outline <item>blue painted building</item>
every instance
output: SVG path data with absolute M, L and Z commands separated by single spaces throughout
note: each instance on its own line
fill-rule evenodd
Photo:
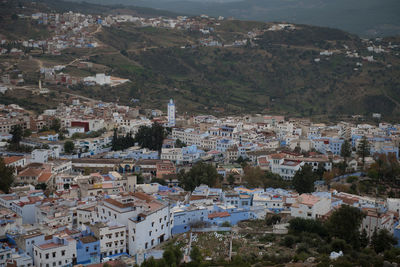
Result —
M 77 239 L 77 264 L 91 264 L 100 263 L 100 242 L 98 239 L 91 235 L 87 235 Z
M 257 217 L 248 209 L 239 209 L 231 205 L 227 206 L 216 206 L 186 206 L 176 207 L 173 209 L 174 219 L 174 226 L 172 230 L 172 234 L 183 233 L 189 231 L 194 224 L 199 223 L 203 223 L 207 226 L 208 225 L 221 226 L 224 222 L 228 222 L 229 224 L 234 225 L 241 221 L 250 219 L 254 219 Z
M 393 234 L 396 240 L 397 240 L 397 244 L 394 246 L 400 248 L 400 226 L 399 222 L 397 222 L 394 227 L 394 232 Z

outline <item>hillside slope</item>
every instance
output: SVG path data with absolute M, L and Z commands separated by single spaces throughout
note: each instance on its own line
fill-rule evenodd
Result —
M 309 0 L 305 1 L 293 0 L 260 0 L 216 1 L 166 0 L 115 0 L 111 3 L 115 3 L 148 7 L 195 15 L 204 14 L 219 17 L 217 16 L 233 17 L 236 19 L 265 21 L 269 22 L 274 21 L 284 21 L 288 22 L 337 28 L 364 36 L 381 36 L 396 35 L 400 34 L 400 1 L 396 0 L 365 0 L 361 1 L 357 0 Z M 109 4 L 111 1 L 103 0 L 86 0 L 87 2 Z M 79 0 L 69 0 L 72 1 L 81 1 Z
M 171 97 L 177 100 L 180 111 L 197 112 L 211 111 L 228 113 L 259 112 L 265 111 L 305 116 L 320 114 L 332 115 L 379 112 L 392 118 L 398 118 L 400 111 L 400 70 L 398 50 L 374 55 L 376 62 L 367 62 L 361 58 L 351 58 L 345 54 L 355 50 L 362 56 L 370 55 L 366 48 L 370 44 L 364 43 L 357 37 L 338 30 L 325 28 L 297 25 L 295 30 L 267 31 L 255 39 L 254 43 L 239 47 L 202 47 L 182 48 L 185 44 L 195 43 L 198 36 L 180 31 L 149 28 L 136 28 L 129 25 L 104 30 L 98 37 L 103 42 L 124 53 L 117 55 L 91 57 L 94 62 L 107 65 L 117 75 L 131 79 L 134 84 L 128 88 L 121 88 L 111 95 L 119 95 L 122 102 L 133 98 L 139 98 L 144 106 L 161 105 Z M 244 38 L 251 27 L 269 27 L 265 24 L 254 22 L 226 21 L 217 27 L 213 37 L 223 42 L 230 38 L 237 39 Z M 319 55 L 324 50 L 334 51 L 332 56 Z M 143 42 L 152 49 L 142 50 Z M 389 45 L 383 41 L 379 45 Z

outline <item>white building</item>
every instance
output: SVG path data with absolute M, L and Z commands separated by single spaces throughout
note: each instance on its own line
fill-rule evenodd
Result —
M 390 212 L 382 213 L 379 209 L 373 208 L 364 208 L 363 211 L 366 215 L 363 220 L 361 226 L 363 230 L 366 230 L 368 236 L 371 237 L 376 229 L 376 231 L 378 231 L 382 229 L 386 229 L 387 230 L 391 233 L 393 233 L 394 229 L 394 213 Z
M 102 223 L 96 223 L 92 225 L 87 225 L 94 234 L 94 235 L 100 242 L 100 253 L 101 258 L 103 258 L 114 255 L 126 252 L 126 226 L 113 221 L 114 222 Z
M 296 202 L 292 204 L 291 209 L 291 216 L 296 217 L 307 219 L 315 219 L 319 218 L 324 215 L 325 215 L 330 211 L 331 207 L 331 198 L 320 197 L 308 194 L 303 194 L 298 197 Z
M 48 162 L 48 158 L 49 154 L 47 150 L 45 149 L 36 149 L 32 151 L 31 156 L 31 162 L 36 163 L 44 163 Z
M 174 127 L 176 123 L 175 116 L 176 110 L 174 102 L 171 98 L 170 101 L 168 104 L 168 126 L 173 127 Z
M 38 245 L 34 245 L 34 262 L 35 266 L 49 267 L 56 266 L 73 266 L 73 259 L 76 258 L 76 240 L 70 236 L 62 237 L 54 236 L 50 242 L 44 244 Z
M 400 199 L 398 198 L 387 198 L 387 207 L 389 211 L 394 212 L 400 213 Z
M 155 200 L 148 199 L 147 203 L 149 208 L 135 217 L 130 218 L 128 223 L 129 241 L 129 254 L 133 256 L 140 252 L 153 248 L 171 237 L 171 232 L 173 225 L 173 217 L 171 212 L 169 206 Z

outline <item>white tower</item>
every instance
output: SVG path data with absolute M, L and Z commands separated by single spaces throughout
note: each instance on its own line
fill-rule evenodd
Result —
M 174 102 L 171 98 L 170 101 L 168 104 L 168 124 L 170 127 L 174 127 L 175 125 L 175 114 L 176 110 Z

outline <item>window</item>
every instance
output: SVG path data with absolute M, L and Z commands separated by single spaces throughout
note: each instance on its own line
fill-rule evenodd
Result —
M 45 256 L 46 259 L 49 259 L 49 253 L 46 253 Z
M 148 247 L 148 242 L 146 242 L 145 245 L 145 249 L 149 248 Z
M 89 248 L 87 246 L 86 248 L 86 252 L 89 252 Z
M 65 250 L 62 250 L 61 253 L 62 256 L 65 256 Z
M 153 231 L 149 231 L 149 236 L 151 236 L 152 232 Z
M 62 265 L 62 261 L 60 261 L 59 260 L 58 265 Z

